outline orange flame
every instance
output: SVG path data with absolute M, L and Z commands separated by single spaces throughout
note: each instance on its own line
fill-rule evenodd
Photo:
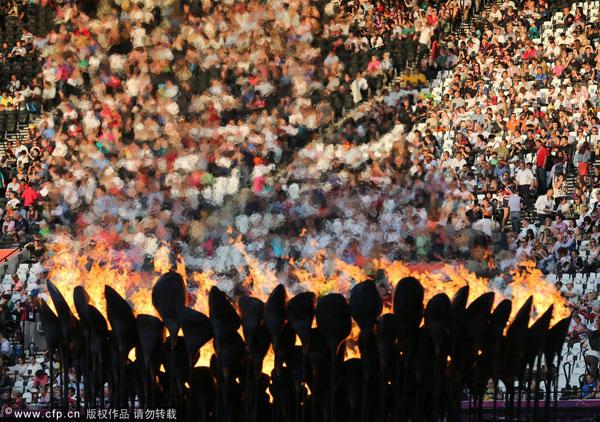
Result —
M 154 262 L 154 273 L 162 274 L 169 271 L 171 268 L 169 257 L 169 249 L 166 245 L 162 245 L 158 250 L 155 255 Z
M 123 297 L 130 301 L 134 306 L 134 313 L 139 314 L 144 313 L 159 316 L 151 302 L 151 290 L 154 283 L 151 276 L 134 271 L 130 262 L 123 259 L 111 259 L 115 254 L 100 242 L 96 247 L 83 255 L 67 251 L 64 251 L 53 257 L 53 265 L 49 274 L 49 280 L 54 283 L 64 296 L 73 313 L 77 315 L 73 300 L 73 289 L 80 285 L 85 288 L 90 297 L 90 303 L 94 306 L 106 317 L 106 306 L 104 298 L 105 285 L 112 287 Z
M 470 289 L 468 304 L 484 293 L 495 290 L 495 304 L 507 297 L 513 301 L 511 320 L 530 295 L 534 296 L 533 321 L 553 303 L 554 309 L 552 324 L 570 315 L 567 303 L 553 285 L 544 280 L 543 275 L 530 261 L 522 263 L 511 271 L 511 281 L 508 288 L 501 292 L 493 289 L 487 279 L 479 277 L 467 270 L 463 265 L 446 263 L 435 266 L 411 266 L 399 261 L 390 262 L 384 258 L 370 262 L 368 267 L 374 270 L 383 270 L 388 279 L 377 281 L 384 300 L 384 312 L 391 312 L 391 299 L 394 287 L 400 279 L 409 276 L 415 277 L 424 287 L 426 302 L 438 293 L 446 293 L 451 299 L 461 287 L 468 285 Z M 84 255 L 64 249 L 54 256 L 49 278 L 61 291 L 74 313 L 72 293 L 75 286 L 82 285 L 89 293 L 91 303 L 105 315 L 104 286 L 109 285 L 130 302 L 136 314 L 145 313 L 158 316 L 151 302 L 151 289 L 160 274 L 171 269 L 168 246 L 163 246 L 158 250 L 154 263 L 155 275 L 147 275 L 134 271 L 131 264 L 101 243 Z M 298 284 L 286 286 L 295 292 L 310 290 L 320 295 L 336 292 L 348 297 L 351 289 L 355 284 L 369 278 L 365 269 L 334 258 L 328 260 L 326 251 L 320 250 L 310 259 L 298 262 L 288 259 L 288 265 Z M 255 297 L 266 300 L 271 291 L 280 283 L 278 276 L 267 264 L 249 255 L 239 237 L 233 241 L 247 262 L 242 271 L 247 271 L 247 277 L 241 282 Z M 191 280 L 197 288 L 195 301 L 192 306 L 195 310 L 208 314 L 208 293 L 211 287 L 219 285 L 212 271 L 194 272 L 188 277 L 183 259 L 179 255 L 176 267 L 185 280 Z M 361 356 L 357 344 L 359 329 L 354 320 L 352 331 L 346 343 L 345 359 Z M 196 366 L 208 366 L 214 351 L 213 343 L 209 342 L 201 350 Z M 274 366 L 274 355 L 271 347 L 263 365 L 263 371 L 269 375 Z

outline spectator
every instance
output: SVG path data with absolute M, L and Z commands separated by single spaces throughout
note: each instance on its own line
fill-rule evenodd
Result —
M 3 224 L 2 229 L 2 233 L 5 234 L 10 234 L 14 233 L 15 229 L 14 228 L 15 224 L 14 222 L 9 215 L 5 215 Z
M 34 355 L 30 355 L 29 358 L 29 362 L 27 366 L 27 373 L 30 375 L 35 375 L 38 371 L 43 369 L 41 364 L 37 362 L 37 361 Z
M 14 291 L 19 292 L 23 290 L 24 286 L 23 282 L 20 279 L 18 274 L 14 272 L 11 276 L 12 279 L 11 288 Z
M 521 210 L 522 206 L 521 202 L 521 198 L 518 193 L 515 193 L 510 196 L 508 200 L 510 212 L 510 216 L 512 228 L 513 232 L 519 233 L 521 229 Z
M 542 195 L 546 192 L 547 188 L 547 173 L 546 173 L 549 161 L 549 154 L 547 148 L 543 144 L 541 140 L 536 140 L 536 166 L 537 172 L 536 174 L 538 190 L 538 195 Z
M 12 359 L 11 358 L 12 353 L 13 349 L 8 338 L 2 333 L 0 333 L 0 355 L 1 353 L 3 359 L 8 360 Z
M 587 330 L 586 324 L 582 320 L 582 318 L 578 315 L 574 315 L 571 329 L 569 332 L 569 344 L 571 345 L 587 338 L 586 330 Z
M 588 349 L 585 358 L 586 366 L 590 375 L 595 379 L 597 378 L 599 373 L 600 343 L 600 334 L 599 329 L 600 325 L 599 316 L 594 317 L 594 324 L 589 328 L 588 341 L 587 345 Z M 597 315 L 600 311 L 600 301 L 596 300 L 592 306 Z
M 35 332 L 37 328 L 38 316 L 38 307 L 31 294 L 28 294 L 26 299 L 22 306 L 23 310 L 21 318 L 23 323 L 22 328 L 23 328 L 24 342 L 25 347 L 29 350 L 30 348 L 30 344 L 34 342 L 35 336 Z
M 518 187 L 518 191 L 519 195 L 522 199 L 525 207 L 528 208 L 531 206 L 530 193 L 534 183 L 534 176 L 531 169 L 527 168 L 525 162 L 521 160 L 519 169 L 516 172 L 515 179 Z
M 42 242 L 40 238 L 34 238 L 34 241 L 28 243 L 23 247 L 28 251 L 29 255 L 29 262 L 34 263 L 41 262 L 46 255 L 46 249 Z
M 6 293 L 2 295 L 1 300 L 1 304 L 3 304 L 6 308 L 8 312 L 13 312 L 15 308 L 15 305 L 10 294 Z
M 0 370 L 0 393 L 4 395 L 4 394 L 8 393 L 9 395 L 12 390 L 13 381 L 7 371 L 3 366 Z M 1 334 L 0 337 L 1 339 Z
M 554 193 L 552 189 L 549 189 L 546 193 L 539 196 L 535 204 L 535 208 L 538 215 L 540 221 L 544 221 L 547 217 L 552 217 L 555 211 L 554 206 L 554 202 L 553 197 Z
M 19 376 L 26 376 L 27 374 L 27 369 L 28 367 L 23 357 L 17 357 L 17 362 L 14 366 L 10 367 L 11 372 Z
M 29 225 L 28 221 L 24 218 L 23 217 L 21 213 L 15 213 L 14 226 L 14 232 L 19 233 L 24 233 L 28 231 Z
M 35 377 L 33 383 L 33 387 L 38 389 L 41 388 L 45 387 L 50 384 L 49 383 L 49 378 L 47 374 L 42 370 L 37 370 L 35 373 Z
M 587 374 L 586 377 L 586 382 L 581 388 L 581 393 L 580 397 L 584 399 L 592 399 L 596 398 L 597 383 L 595 379 L 593 378 L 591 374 Z
M 367 80 L 363 77 L 359 71 L 356 75 L 356 79 L 352 82 L 351 86 L 351 90 L 354 102 L 356 104 L 360 102 L 364 99 L 367 94 L 368 86 Z
M 581 146 L 578 150 L 574 158 L 574 164 L 578 169 L 578 173 L 580 177 L 588 177 L 588 166 L 591 156 L 591 152 L 590 147 L 588 142 L 586 140 Z

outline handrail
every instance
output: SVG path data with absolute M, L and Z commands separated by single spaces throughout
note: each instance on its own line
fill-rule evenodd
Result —
M 14 250 L 4 257 L 0 259 L 0 264 L 4 263 L 4 262 L 8 261 L 8 259 L 12 257 L 15 253 L 20 252 L 24 249 L 21 248 L 15 248 Z

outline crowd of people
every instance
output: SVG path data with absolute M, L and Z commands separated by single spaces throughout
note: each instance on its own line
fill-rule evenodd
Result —
M 28 250 L 34 263 L 51 255 L 74 249 L 83 253 L 99 243 L 111 246 L 116 261 L 125 257 L 141 270 L 162 242 L 172 245 L 190 265 L 225 283 L 243 277 L 247 254 L 261 261 L 285 282 L 294 283 L 293 263 L 310 267 L 312 257 L 321 256 L 327 277 L 337 272 L 336 259 L 372 272 L 374 259 L 468 261 L 472 270 L 490 276 L 489 254 L 474 254 L 477 241 L 493 254 L 498 271 L 531 259 L 547 274 L 596 273 L 600 264 L 600 169 L 594 162 L 600 151 L 597 85 L 600 80 L 600 21 L 580 7 L 565 8 L 554 23 L 552 37 L 544 37 L 545 25 L 553 16 L 549 2 L 502 0 L 487 10 L 481 1 L 359 1 L 303 2 L 296 0 L 259 2 L 209 1 L 181 6 L 122 1 L 112 5 L 108 14 L 85 13 L 74 1 L 56 5 L 56 27 L 43 37 L 25 32 L 17 45 L 0 51 L 1 60 L 9 60 L 22 49 L 42 61 L 41 75 L 24 84 L 11 76 L 0 98 L 0 111 L 24 109 L 39 114 L 23 143 L 15 141 L 1 159 L 4 197 L 2 234 Z M 565 282 L 564 294 L 579 310 L 600 308 L 595 299 Z M 598 315 L 588 312 L 583 318 L 590 327 Z M 471 19 L 467 32 L 455 32 L 466 19 Z M 575 322 L 571 337 L 582 340 Z M 245 250 L 232 240 L 241 237 Z M 22 239 L 35 231 L 31 243 Z
M 223 254 L 234 253 L 228 238 L 241 233 L 253 253 L 268 244 L 278 257 L 311 253 L 297 241 L 302 230 L 308 230 L 307 242 L 315 235 L 334 234 L 323 225 L 351 224 L 336 218 L 332 202 L 328 208 L 325 197 L 332 185 L 312 182 L 325 169 L 315 161 L 296 172 L 300 160 L 305 162 L 327 142 L 328 153 L 336 145 L 362 145 L 375 140 L 384 127 L 373 127 L 372 120 L 380 112 L 380 105 L 368 99 L 408 63 L 418 68 L 403 77 L 402 94 L 424 86 L 430 63 L 437 46 L 466 15 L 456 2 L 425 2 L 421 4 L 320 2 L 313 4 L 282 2 L 184 5 L 180 13 L 142 3 L 116 5 L 107 16 L 91 17 L 69 2 L 57 9 L 57 29 L 50 32 L 38 50 L 44 61 L 40 82 L 43 108 L 54 112 L 43 114 L 38 125 L 31 128 L 27 142 L 11 146 L 15 157 L 34 149 L 39 161 L 30 162 L 26 173 L 17 174 L 18 184 L 26 178 L 33 193 L 26 217 L 38 221 L 42 235 L 71 236 L 79 243 L 102 241 L 134 258 L 141 267 L 145 258 L 152 257 L 161 241 L 175 246 L 205 269 L 226 273 L 230 268 L 219 267 Z M 358 124 L 342 124 L 338 131 L 329 129 L 356 106 L 369 127 Z M 356 182 L 345 183 L 343 176 L 337 186 L 356 189 Z M 246 229 L 250 218 L 259 234 L 255 236 Z M 391 54 L 407 46 L 413 52 Z M 357 215 L 357 229 L 367 215 Z
M 2 231 L 7 246 L 26 248 L 29 263 L 45 262 L 49 242 L 50 258 L 70 242 L 84 251 L 92 244 L 103 243 L 141 267 L 164 242 L 180 248 L 185 257 L 216 262 L 232 226 L 242 234 L 245 214 L 254 219 L 261 212 L 262 242 L 272 242 L 285 231 L 300 230 L 296 210 L 291 213 L 277 180 L 295 160 L 300 149 L 315 142 L 357 104 L 372 114 L 371 98 L 407 64 L 418 65 L 436 49 L 436 40 L 447 36 L 464 16 L 462 7 L 455 2 L 427 1 L 419 5 L 401 2 L 352 4 L 318 2 L 312 5 L 300 1 L 248 2 L 206 2 L 175 9 L 148 1 L 114 3 L 108 14 L 86 13 L 73 1 L 56 4 L 56 27 L 43 36 L 24 31 L 20 38 L 0 51 L 2 63 L 11 64 L 27 55 L 29 63 L 42 65 L 40 74 L 28 81 L 11 74 L 0 100 L 0 111 L 27 111 L 33 114 L 26 138 L 10 141 L 1 159 Z M 29 347 L 44 348 L 36 333 L 38 291 L 17 278 L 0 303 L 4 337 L 0 338 L 4 363 L 1 391 L 4 404 L 18 407 L 31 403 L 44 404 L 49 395 L 48 362 L 36 362 Z M 27 18 L 25 5 L 3 2 L 1 13 L 16 22 Z M 412 86 L 426 86 L 424 75 L 406 74 Z M 273 193 L 282 199 L 277 209 L 262 209 Z M 28 358 L 35 367 L 29 369 L 23 359 Z M 311 222 L 309 233 L 313 236 L 316 229 Z

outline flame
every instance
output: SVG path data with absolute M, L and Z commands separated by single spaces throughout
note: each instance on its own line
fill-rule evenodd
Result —
M 275 366 L 275 354 L 273 348 L 273 346 L 271 345 L 263 361 L 263 363 L 262 372 L 270 376 L 272 371 Z
M 340 260 L 335 260 L 332 268 L 325 268 L 326 251 L 318 250 L 311 260 L 303 260 L 299 263 L 300 267 L 296 267 L 293 272 L 301 285 L 302 289 L 314 291 L 319 296 L 331 293 L 339 293 L 347 297 L 352 287 L 358 282 L 366 280 L 368 278 L 360 268 L 346 263 Z
M 185 283 L 187 279 L 187 272 L 185 267 L 185 263 L 182 256 L 180 254 L 177 258 L 176 267 L 175 271 L 181 275 L 184 281 Z
M 203 346 L 200 350 L 198 359 L 194 366 L 197 367 L 209 367 L 212 356 L 215 352 L 214 349 L 213 340 L 211 340 Z
M 154 262 L 154 272 L 160 274 L 168 272 L 171 268 L 169 257 L 169 249 L 166 245 L 162 245 L 158 250 L 155 255 Z
M 346 347 L 344 356 L 344 360 L 347 360 L 355 358 L 361 358 L 360 351 L 358 345 L 358 338 L 360 333 L 360 329 L 356 321 L 352 320 L 352 329 L 349 337 L 346 341 Z
M 144 313 L 159 316 L 151 302 L 151 290 L 154 282 L 151 276 L 135 271 L 131 263 L 99 242 L 94 248 L 84 254 L 64 250 L 53 257 L 53 265 L 49 274 L 49 278 L 61 292 L 73 313 L 77 315 L 73 300 L 73 289 L 80 285 L 85 288 L 90 297 L 90 303 L 94 306 L 106 317 L 106 304 L 104 298 L 105 284 L 111 287 L 134 305 L 134 312 L 138 314 Z M 54 310 L 53 303 L 48 304 Z
M 271 292 L 279 283 L 276 274 L 257 258 L 251 257 L 246 251 L 244 245 L 241 241 L 241 236 L 236 240 L 235 245 L 241 252 L 248 266 L 249 273 L 244 282 L 242 283 L 244 287 L 252 288 L 252 295 L 262 300 L 266 300 Z
M 212 271 L 207 272 L 194 272 L 192 277 L 193 281 L 197 284 L 197 288 L 196 299 L 193 308 L 194 309 L 207 315 L 209 310 L 208 305 L 208 295 L 210 288 L 217 285 L 213 278 L 214 272 Z
M 375 259 L 361 267 L 328 256 L 326 251 L 319 249 L 312 258 L 297 261 L 287 257 L 287 264 L 297 281 L 286 286 L 294 294 L 308 289 L 320 295 L 336 292 L 348 297 L 354 284 L 368 279 L 371 270 L 383 270 L 386 277 L 376 280 L 384 301 L 384 312 L 392 312 L 393 288 L 401 278 L 411 276 L 420 281 L 424 288 L 425 303 L 438 293 L 445 293 L 451 298 L 463 287 L 468 285 L 470 289 L 467 305 L 484 293 L 495 291 L 495 305 L 507 297 L 513 301 L 511 320 L 529 297 L 533 295 L 533 309 L 531 323 L 553 303 L 554 309 L 551 325 L 571 314 L 566 302 L 554 286 L 545 280 L 541 271 L 531 262 L 524 262 L 510 272 L 508 288 L 500 291 L 493 287 L 488 279 L 476 276 L 460 264 L 444 263 L 433 265 L 409 265 L 400 261 L 391 262 L 385 259 Z M 154 261 L 154 275 L 137 272 L 125 255 L 100 243 L 84 254 L 72 247 L 57 246 L 50 273 L 49 278 L 60 290 L 74 313 L 72 289 L 81 284 L 90 296 L 90 301 L 106 318 L 106 307 L 104 297 L 104 286 L 109 285 L 130 302 L 136 314 L 144 313 L 159 316 L 151 303 L 151 289 L 161 273 L 171 270 L 168 245 L 160 246 Z M 246 265 L 239 269 L 248 276 L 241 283 L 254 296 L 264 301 L 281 280 L 268 264 L 249 254 L 241 240 L 241 236 L 231 240 L 243 255 Z M 176 262 L 176 271 L 196 289 L 195 302 L 189 304 L 196 310 L 208 314 L 208 293 L 210 288 L 219 284 L 213 271 L 197 271 L 188 275 L 183 258 L 178 256 Z M 360 331 L 354 320 L 351 333 L 346 342 L 345 359 L 359 357 L 358 338 Z M 201 348 L 196 366 L 208 366 L 214 351 L 212 340 Z M 263 363 L 263 373 L 270 374 L 274 366 L 274 353 L 271 347 Z M 129 358 L 136 359 L 133 350 Z
M 512 305 L 511 320 L 515 316 L 517 312 L 529 297 L 533 295 L 533 318 L 530 319 L 530 324 L 548 309 L 550 305 L 554 305 L 551 326 L 561 320 L 570 316 L 571 312 L 567 305 L 567 301 L 562 297 L 557 289 L 545 280 L 541 271 L 535 267 L 535 263 L 531 262 L 523 262 L 520 266 L 511 270 L 513 282 L 509 285 L 512 290 Z

